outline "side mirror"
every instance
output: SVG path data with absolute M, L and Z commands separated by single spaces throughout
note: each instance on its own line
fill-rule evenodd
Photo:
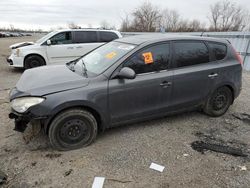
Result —
M 118 74 L 117 77 L 121 79 L 134 79 L 136 76 L 136 74 L 134 70 L 128 67 L 123 67 Z
M 47 40 L 46 42 L 49 47 L 51 44 L 51 40 Z

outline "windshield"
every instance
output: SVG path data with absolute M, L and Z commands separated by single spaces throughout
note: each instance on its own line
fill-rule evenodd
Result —
M 56 33 L 58 32 L 54 31 L 52 32 L 51 32 L 41 38 L 36 41 L 36 43 L 46 42 L 44 40 L 48 39 Z
M 134 45 L 117 42 L 111 42 L 98 48 L 92 52 L 88 54 L 82 58 L 78 60 L 75 66 L 75 70 L 78 71 L 80 70 L 82 73 L 82 67 L 83 62 L 84 62 L 86 70 L 89 72 L 99 75 L 112 65 L 118 60 L 129 52 L 136 47 Z

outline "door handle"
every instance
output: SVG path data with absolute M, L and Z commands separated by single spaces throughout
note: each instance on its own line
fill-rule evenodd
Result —
M 67 49 L 74 49 L 74 47 L 67 47 Z
M 79 49 L 84 47 L 81 46 L 77 46 L 79 47 L 75 47 Z
M 214 79 L 212 78 L 218 77 L 218 74 L 217 73 L 213 73 L 209 75 L 208 76 L 208 77 Z
M 159 85 L 165 88 L 171 86 L 172 84 L 172 82 L 164 81 Z

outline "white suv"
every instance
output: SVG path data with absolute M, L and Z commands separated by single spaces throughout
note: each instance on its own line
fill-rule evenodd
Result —
M 26 42 L 15 44 L 9 47 L 12 49 L 12 54 L 7 60 L 10 65 L 14 67 L 18 67 L 27 69 L 44 65 L 59 63 L 65 63 L 74 60 L 100 46 L 105 43 L 121 37 L 123 36 L 117 31 L 110 30 L 88 29 L 69 29 L 67 30 L 61 30 L 52 32 L 43 37 L 35 42 Z

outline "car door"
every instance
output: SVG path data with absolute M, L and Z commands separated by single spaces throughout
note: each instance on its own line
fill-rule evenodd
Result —
M 98 38 L 97 31 L 74 31 L 73 34 L 74 50 L 78 57 L 82 56 L 86 54 L 96 48 L 105 43 L 98 42 Z
M 137 75 L 136 78 L 131 80 L 127 79 L 120 79 L 116 78 L 109 81 L 109 108 L 111 119 L 112 124 L 118 124 L 122 122 L 127 122 L 152 116 L 159 114 L 166 105 L 170 97 L 171 93 L 171 82 L 173 71 L 167 71 L 170 64 L 170 46 L 168 42 L 164 44 L 159 44 L 147 47 L 133 55 L 127 60 L 122 64 L 122 67 L 128 67 L 134 70 Z
M 50 38 L 51 44 L 52 45 L 47 45 L 46 48 L 47 57 L 49 61 L 49 64 L 53 64 L 57 63 L 58 64 L 65 63 L 77 58 L 77 56 L 75 53 L 74 49 L 74 45 L 72 42 L 72 35 L 71 31 L 67 31 L 69 32 L 62 32 L 57 34 Z
M 188 108 L 201 103 L 205 100 L 210 92 L 211 88 L 216 84 L 217 68 L 217 61 L 211 61 L 211 56 L 208 48 L 205 42 L 201 41 L 173 41 L 173 49 L 174 53 L 173 58 L 174 62 L 173 89 L 173 93 L 171 99 L 171 110 L 178 110 L 184 108 Z

